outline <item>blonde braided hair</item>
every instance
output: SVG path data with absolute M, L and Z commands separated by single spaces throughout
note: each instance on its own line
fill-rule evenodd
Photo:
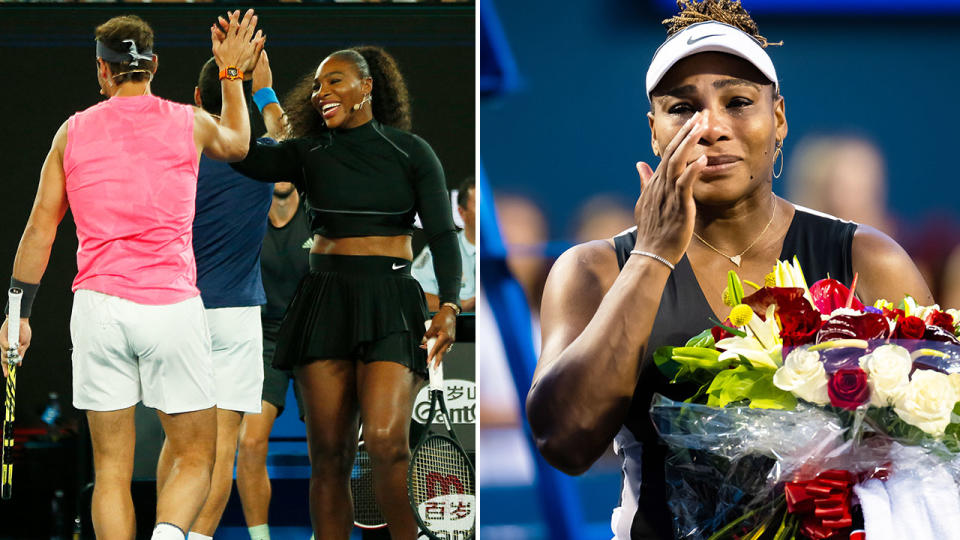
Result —
M 677 0 L 677 6 L 680 11 L 674 16 L 661 22 L 667 29 L 669 37 L 694 24 L 711 21 L 725 23 L 741 30 L 754 38 L 765 48 L 771 45 L 781 46 L 783 41 L 774 43 L 770 42 L 760 34 L 756 23 L 742 5 L 740 0 Z

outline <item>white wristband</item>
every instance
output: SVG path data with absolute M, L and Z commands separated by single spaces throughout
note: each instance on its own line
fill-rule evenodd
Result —
M 636 254 L 652 258 L 662 263 L 668 267 L 672 272 L 676 266 L 664 258 L 656 254 L 649 252 L 634 249 L 629 252 L 632 254 Z

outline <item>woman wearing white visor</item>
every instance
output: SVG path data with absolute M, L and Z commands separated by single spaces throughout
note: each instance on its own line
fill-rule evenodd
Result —
M 728 270 L 736 270 L 742 278 L 761 283 L 777 260 L 798 258 L 809 283 L 829 276 L 848 284 L 859 272 L 858 295 L 865 303 L 910 294 L 922 304 L 934 302 L 928 288 L 909 256 L 892 240 L 874 229 L 807 210 L 773 195 L 772 183 L 782 166 L 782 146 L 787 133 L 786 109 L 773 63 L 765 50 L 767 42 L 740 3 L 727 0 L 681 0 L 681 13 L 665 22 L 670 35 L 654 54 L 646 78 L 653 151 L 661 159 L 655 170 L 643 162 L 637 164 L 643 188 L 634 210 L 637 227 L 611 239 L 578 245 L 557 260 L 546 283 L 542 305 L 543 350 L 526 405 L 530 422 L 541 453 L 551 464 L 571 474 L 583 473 L 612 443 L 623 462 L 622 492 L 612 523 L 616 539 L 657 539 L 674 537 L 664 478 L 665 447 L 659 442 L 648 412 L 654 392 L 682 400 L 697 389 L 670 384 L 652 363 L 652 354 L 659 346 L 680 344 L 711 325 L 709 318 L 723 320 L 728 309 L 721 300 Z

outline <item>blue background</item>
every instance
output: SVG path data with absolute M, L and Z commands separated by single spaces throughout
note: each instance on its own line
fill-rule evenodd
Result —
M 568 222 L 583 199 L 602 190 L 622 195 L 631 208 L 639 192 L 635 161 L 655 162 L 650 147 L 644 79 L 651 56 L 666 34 L 660 22 L 668 13 L 643 2 L 611 0 L 566 3 L 563 10 L 547 0 L 529 0 L 522 3 L 502 2 L 496 5 L 521 78 L 517 93 L 481 101 L 481 156 L 494 189 L 531 195 L 546 212 L 554 239 L 569 231 Z M 822 132 L 853 131 L 874 140 L 887 157 L 890 209 L 899 218 L 916 223 L 935 216 L 955 215 L 960 204 L 955 183 L 959 112 L 955 97 L 960 80 L 954 55 L 960 48 L 960 16 L 841 17 L 759 16 L 760 34 L 785 45 L 768 49 L 780 76 L 789 127 L 784 149 L 789 168 L 791 146 L 806 135 Z M 782 196 L 784 178 L 773 184 Z

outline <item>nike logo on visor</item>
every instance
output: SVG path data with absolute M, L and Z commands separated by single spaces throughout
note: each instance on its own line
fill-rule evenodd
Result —
M 398 264 L 394 263 L 392 265 L 392 269 L 395 270 L 401 269 L 407 266 L 406 264 L 396 265 Z
M 693 38 L 693 36 L 689 36 L 687 43 L 688 45 L 692 45 L 697 42 L 710 37 L 719 36 L 723 34 L 709 34 L 697 38 Z

